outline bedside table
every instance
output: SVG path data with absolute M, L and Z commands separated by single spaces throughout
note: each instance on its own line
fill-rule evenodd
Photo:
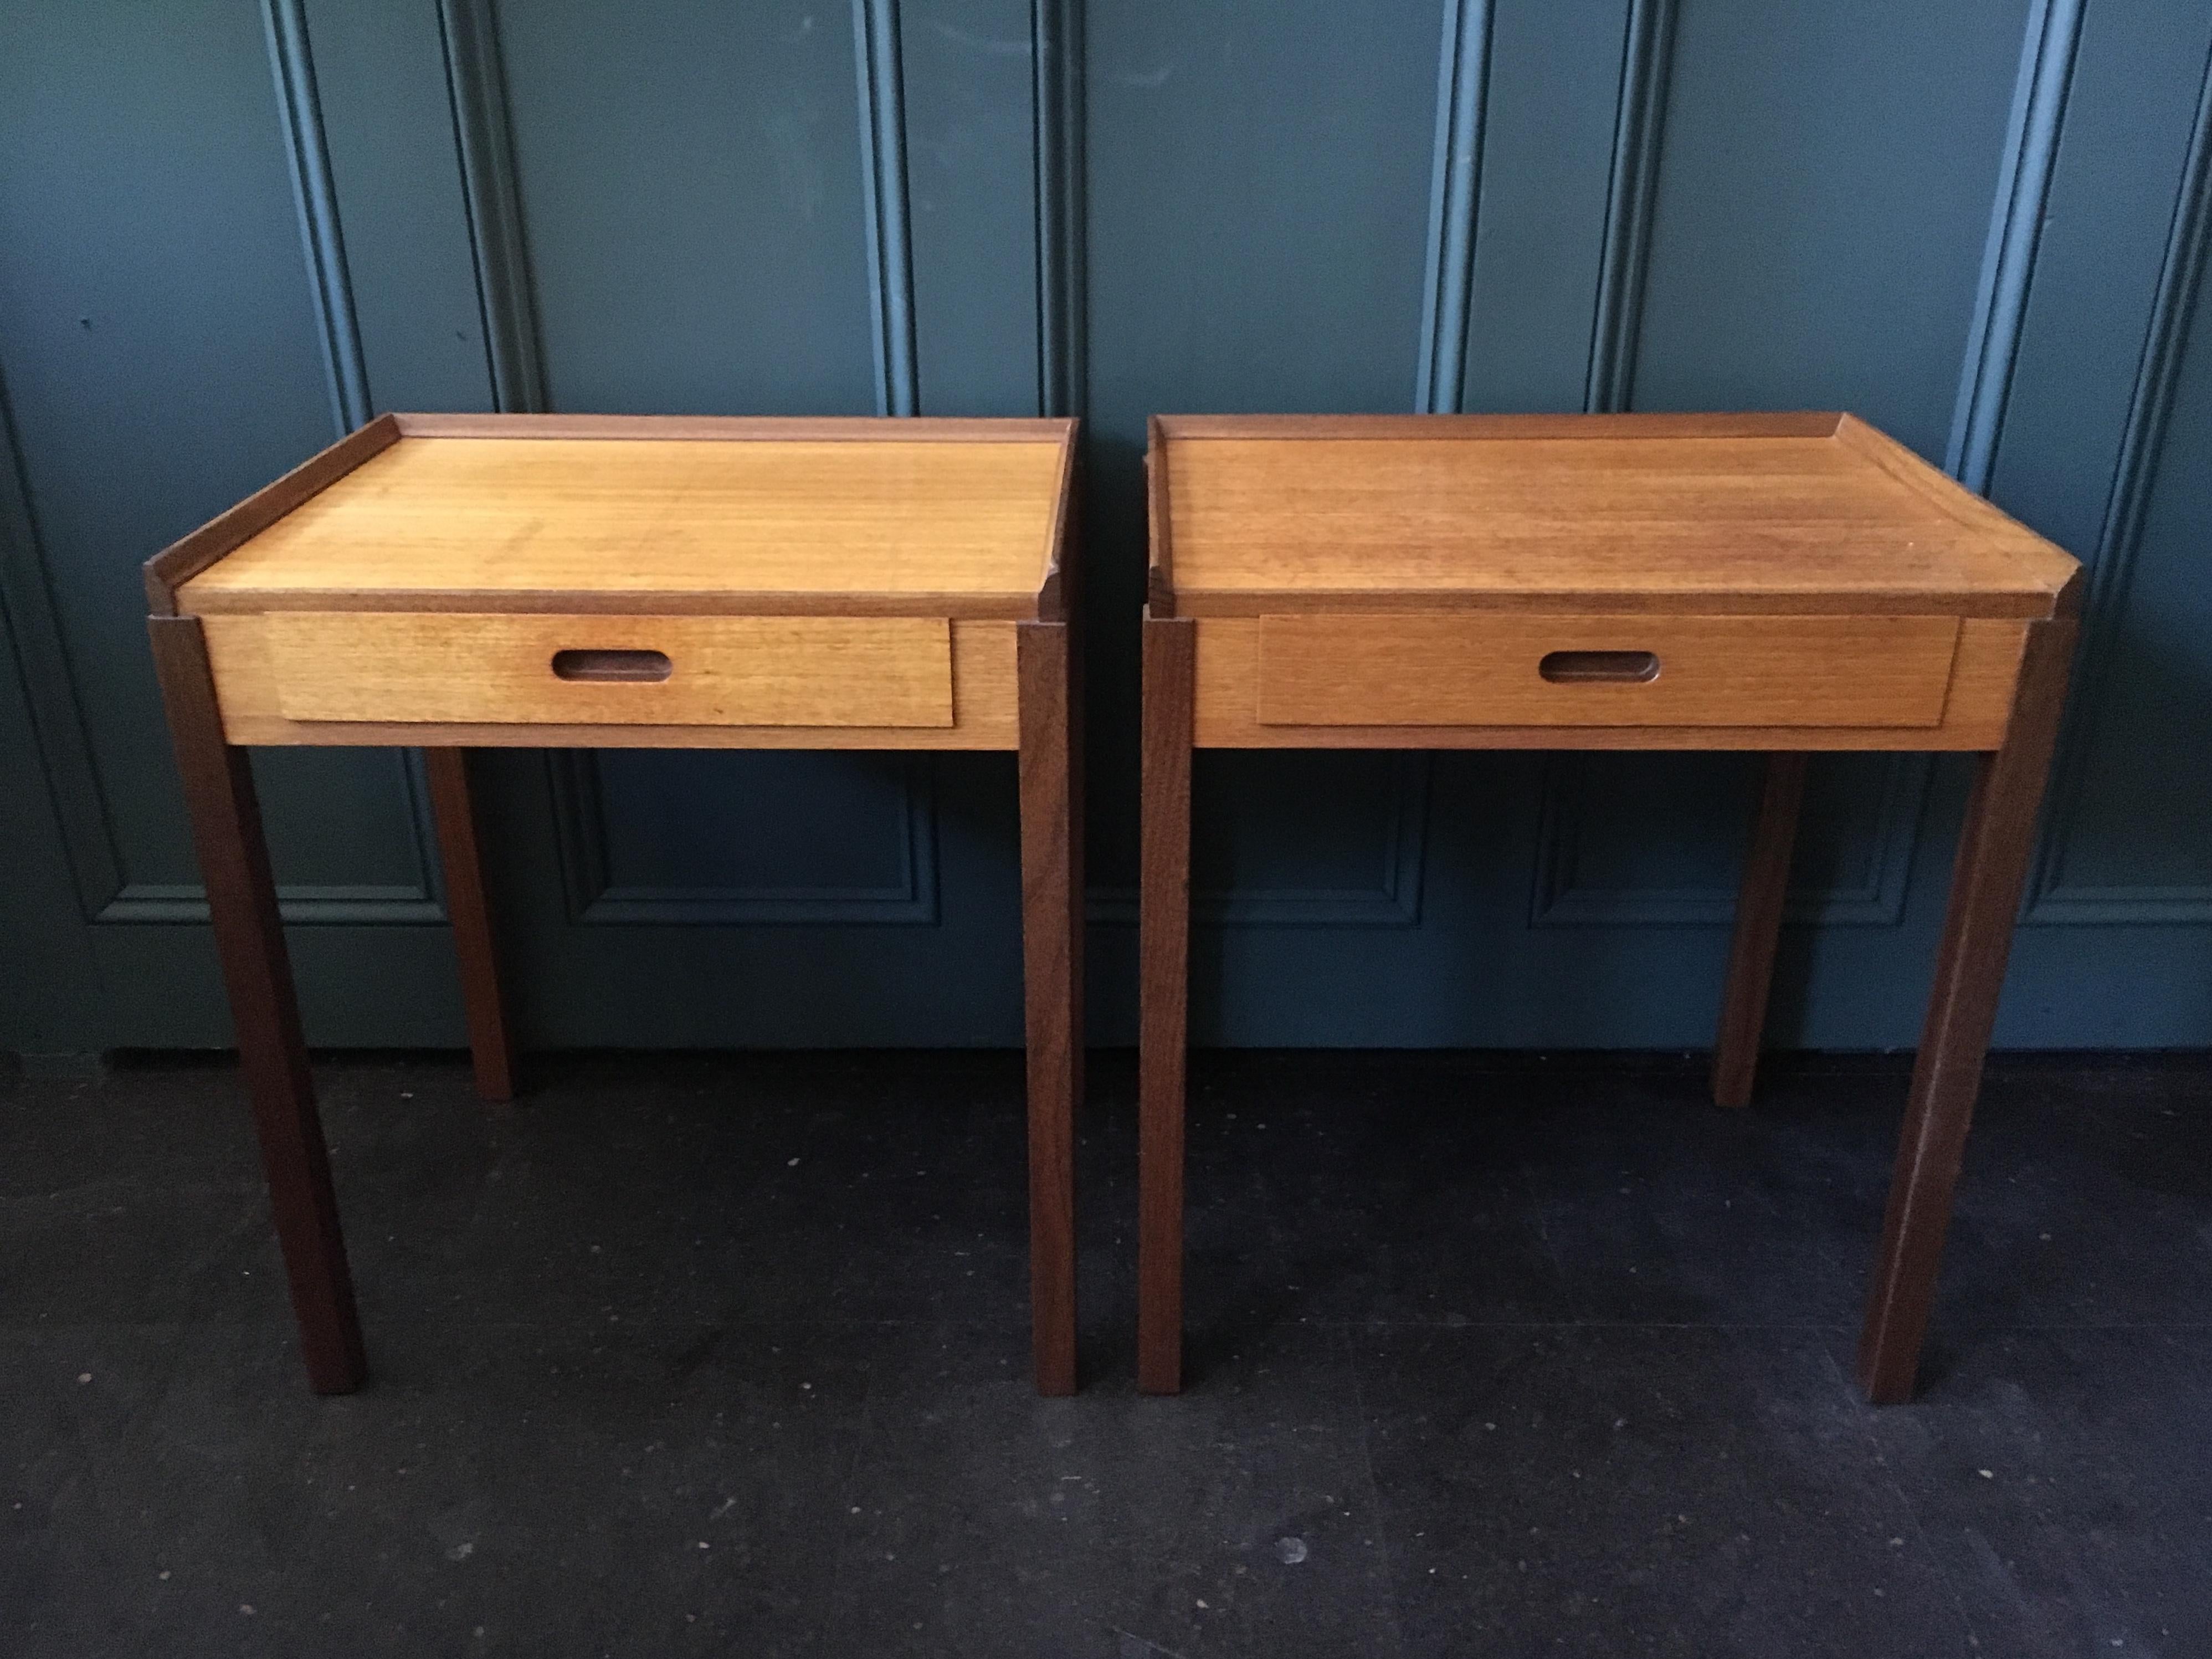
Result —
M 1082 1078 L 1081 743 L 1073 538 L 1073 421 L 385 415 L 168 550 L 146 566 L 150 630 L 313 1388 L 344 1393 L 366 1374 L 362 1339 L 246 750 L 253 745 L 408 745 L 425 750 L 480 1091 L 506 1099 L 513 1068 L 469 787 L 468 750 L 490 746 L 1006 750 L 1018 751 L 1035 1376 L 1042 1394 L 1075 1388 L 1073 1126 Z
M 2078 626 L 2082 573 L 2071 557 L 1855 417 L 1825 415 L 1159 418 L 1152 422 L 1148 459 L 1152 562 L 1143 641 L 1140 1061 L 1139 1385 L 1166 1393 L 1180 1388 L 1191 757 L 1194 748 L 1737 750 L 1769 755 L 1736 919 L 1714 1066 L 1716 1099 L 1741 1106 L 1750 1096 L 1808 751 L 1968 750 L 1978 758 L 1857 1362 L 1860 1382 L 1876 1402 L 1910 1398 L 1960 1163 L 1998 1000 Z

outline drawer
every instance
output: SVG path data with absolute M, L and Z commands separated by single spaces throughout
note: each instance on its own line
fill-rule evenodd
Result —
M 291 721 L 823 727 L 949 727 L 954 723 L 950 624 L 945 618 L 496 614 L 271 611 L 260 619 L 277 712 Z
M 1260 618 L 1256 718 L 1262 726 L 1935 727 L 1942 723 L 1960 625 L 1955 617 L 1592 615 L 1463 613 L 1278 614 Z

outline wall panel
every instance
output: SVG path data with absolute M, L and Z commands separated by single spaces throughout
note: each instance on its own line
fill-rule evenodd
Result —
M 1415 406 L 1424 311 L 1435 275 L 1423 269 L 1435 161 L 1439 15 L 1436 4 L 1395 3 L 1365 9 L 1358 30 L 1345 30 L 1338 9 L 1309 3 L 1256 9 L 1218 3 L 1171 9 L 1095 3 L 1088 8 L 1086 105 L 1090 472 L 1097 788 L 1126 792 L 1133 787 L 1136 612 L 1143 584 L 1141 464 L 1146 416 L 1157 410 L 1404 410 Z M 1200 757 L 1197 880 L 1235 867 L 1299 870 L 1337 915 L 1347 893 L 1371 894 L 1359 911 L 1392 924 L 1398 913 L 1376 877 L 1394 852 L 1382 829 L 1416 811 L 1414 772 L 1377 769 L 1391 799 L 1382 807 L 1336 787 L 1326 763 L 1307 757 Z M 1125 889 L 1134 878 L 1131 814 L 1097 825 L 1093 879 Z M 1212 907 L 1231 921 L 1254 913 L 1232 898 Z
M 856 49 L 850 11 L 793 0 L 730 8 L 708 0 L 668 0 L 647 9 L 615 0 L 507 0 L 497 11 L 517 172 L 550 405 L 560 410 L 615 411 L 860 413 L 875 408 Z
M 2091 613 L 2031 896 L 2032 921 L 2095 925 L 2212 921 L 2212 887 L 2197 860 L 2203 781 L 2175 758 L 2204 748 L 2189 705 L 2203 691 L 2191 640 L 2201 604 L 2203 458 L 2212 451 L 2203 387 L 2201 299 L 2212 216 L 2212 46 L 2205 19 L 2177 9 L 2094 9 L 2085 21 L 2072 110 L 2052 185 L 2053 217 L 2066 229 L 2041 251 L 1992 494 L 2076 547 L 2091 566 Z
M 901 8 L 908 223 L 912 251 L 918 408 L 932 416 L 1044 412 L 1040 362 L 1038 195 L 1033 146 L 1037 118 L 1030 3 L 1025 0 L 933 0 Z
M 139 562 L 334 436 L 329 307 L 347 296 L 318 288 L 308 268 L 290 148 L 300 136 L 277 95 L 267 19 L 252 5 L 204 3 L 155 9 L 119 4 L 34 7 L 11 21 L 0 77 L 0 377 L 17 469 L 5 528 L 9 597 L 48 787 L 65 828 L 88 948 L 108 985 L 110 1041 L 147 1041 L 222 1029 L 198 886 L 146 651 Z M 389 755 L 266 757 L 256 768 L 271 799 L 271 846 L 291 920 L 373 926 L 356 937 L 348 983 L 307 985 L 305 999 L 317 1013 L 352 1007 L 351 982 L 362 969 L 417 969 L 407 924 L 437 914 L 407 772 Z M 352 1036 L 420 1030 L 398 1010 L 322 1030 Z
M 1612 252 L 1601 271 L 1589 392 L 1592 407 L 1851 409 L 1941 459 L 1988 279 L 1990 206 L 2002 185 L 2028 6 L 1965 3 L 1850 7 L 1681 0 L 1631 20 L 1612 186 L 1615 236 L 1643 239 Z M 1602 756 L 1567 760 L 1549 774 L 1532 913 L 1538 921 L 1665 927 L 1726 925 L 1757 778 L 1748 759 Z M 1922 760 L 1846 757 L 1817 763 L 1793 910 L 1832 924 L 1896 925 L 1929 771 Z M 1640 124 L 1631 121 L 1640 77 L 1652 87 Z M 1618 198 L 1642 187 L 1650 199 L 1632 213 Z
M 2092 562 L 2088 636 L 2000 1037 L 2021 1044 L 2212 1041 L 2212 744 L 2203 526 L 2212 520 L 2212 327 L 2202 295 L 2212 220 L 2212 0 L 1386 0 L 1366 7 L 1071 1 L 421 0 L 362 8 L 330 0 L 34 1 L 11 17 L 0 63 L 0 752 L 13 786 L 0 815 L 23 874 L 0 908 L 0 970 L 40 994 L 0 998 L 0 1045 L 213 1044 L 228 1032 L 143 641 L 138 561 L 374 410 L 399 407 L 1084 415 L 1097 1041 L 1131 1036 L 1136 621 L 1143 581 L 1143 422 L 1152 411 L 1847 406 L 1883 425 Z M 1206 1042 L 1693 1046 L 1711 1030 L 1754 773 L 1741 757 L 1207 756 L 1199 766 L 1194 1031 Z M 1013 769 L 1006 757 L 512 754 L 486 766 L 495 898 L 526 1039 L 538 1044 L 1008 1043 L 1020 1030 Z M 314 1042 L 450 1044 L 461 1030 L 416 762 L 384 750 L 258 762 Z M 1838 757 L 1816 766 L 1775 1004 L 1778 1042 L 1861 1048 L 1913 1041 L 1965 788 L 1960 764 Z

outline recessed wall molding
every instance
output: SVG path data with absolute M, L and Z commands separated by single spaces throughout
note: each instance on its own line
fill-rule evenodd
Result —
M 1084 411 L 1087 401 L 1084 167 L 1083 16 L 1081 0 L 1031 0 L 1038 336 L 1038 415 L 1067 416 Z
M 47 784 L 60 819 L 81 914 L 99 927 L 205 923 L 209 915 L 201 884 L 131 881 L 76 697 L 25 468 L 3 388 L 0 388 L 0 621 L 17 653 Z M 304 20 L 298 0 L 267 0 L 263 13 L 272 74 L 336 431 L 346 432 L 368 417 L 368 395 Z M 392 752 L 405 799 L 416 879 L 401 884 L 283 884 L 278 895 L 284 921 L 301 925 L 413 924 L 443 921 L 444 914 L 419 764 L 411 755 Z
M 304 926 L 437 924 L 447 920 L 441 899 L 418 888 L 373 884 L 287 885 L 279 887 L 279 911 L 285 924 Z M 207 924 L 210 920 L 204 887 L 198 884 L 130 884 L 120 889 L 94 918 L 102 924 Z
M 597 751 L 571 750 L 550 756 L 550 809 L 555 821 L 569 921 L 586 926 L 935 925 L 939 920 L 936 823 L 931 768 L 927 755 L 902 756 L 902 785 L 892 830 L 902 852 L 899 879 L 880 887 L 775 886 L 742 887 L 622 886 L 613 881 L 604 808 L 605 793 Z
M 1416 929 L 1421 921 L 1433 756 L 1423 751 L 1405 751 L 1395 756 L 1390 811 L 1382 830 L 1380 866 L 1373 888 L 1194 888 L 1190 904 L 1194 924 L 1221 929 L 1273 927 Z M 1102 926 L 1135 926 L 1138 897 L 1134 887 L 1093 886 L 1086 908 L 1087 920 Z
M 2029 11 L 2013 106 L 1946 459 L 1947 470 L 1972 489 L 1988 493 L 2018 352 L 2081 27 L 2083 0 L 2035 0 Z
M 336 436 L 349 433 L 370 419 L 372 407 L 302 0 L 264 0 L 264 15 L 268 46 L 329 387 Z
M 2056 760 L 2025 919 L 2034 925 L 2202 924 L 2212 920 L 2212 887 L 2091 887 L 2069 884 L 2065 878 L 2066 851 L 2079 823 L 2095 732 L 2109 705 L 2124 613 L 2147 513 L 2166 441 L 2181 361 L 2212 254 L 2212 58 L 2208 58 L 2193 118 L 2180 182 L 2103 519 L 2091 561 L 2084 635 L 2077 659 L 2074 693 Z
M 1447 0 L 1440 56 L 1428 252 L 1415 398 L 1419 413 L 1456 413 L 1462 404 L 1488 82 L 1492 15 L 1491 0 Z
M 1540 796 L 1538 854 L 1528 918 L 1531 927 L 1728 926 L 1733 921 L 1737 896 L 1734 887 L 1609 889 L 1584 886 L 1577 880 L 1577 859 L 1586 813 L 1587 757 L 1577 753 L 1549 757 Z M 1784 917 L 1792 925 L 1893 928 L 1901 924 L 1920 824 L 1933 768 L 1926 756 L 1899 754 L 1884 757 L 1875 824 L 1856 879 L 1812 890 L 1792 889 Z
M 280 914 L 286 924 L 303 926 L 404 925 L 436 924 L 446 921 L 441 866 L 434 852 L 435 838 L 420 754 L 413 750 L 382 750 L 395 769 L 395 786 L 405 799 L 410 854 L 418 875 L 416 882 L 394 884 L 343 884 L 283 883 L 277 888 Z M 92 911 L 92 920 L 101 924 L 206 924 L 210 918 L 202 884 L 119 883 Z
M 1615 412 L 1630 409 L 1647 273 L 1653 204 L 1656 191 L 1677 14 L 1677 0 L 1631 0 L 1626 29 L 1611 171 L 1585 393 L 1585 409 L 1594 412 Z
M 853 15 L 862 130 L 860 148 L 878 414 L 904 416 L 918 413 L 917 358 L 898 12 L 896 0 L 854 0 Z
M 481 326 L 494 408 L 501 412 L 538 412 L 548 408 L 542 351 L 514 155 L 506 80 L 492 0 L 439 0 L 441 38 L 477 283 Z
M 122 858 L 71 675 L 54 603 L 50 571 L 4 385 L 0 385 L 0 635 L 12 644 L 46 783 L 64 830 L 63 837 L 82 915 L 92 920 L 124 885 Z

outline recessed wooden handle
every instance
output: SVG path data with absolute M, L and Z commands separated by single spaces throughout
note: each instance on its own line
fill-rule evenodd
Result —
M 1538 671 L 1544 680 L 1557 684 L 1650 682 L 1658 678 L 1661 664 L 1656 653 L 1646 651 L 1568 651 L 1550 652 L 1540 659 Z
M 553 653 L 550 665 L 553 674 L 562 681 L 595 683 L 620 682 L 648 683 L 666 681 L 672 672 L 672 663 L 665 653 L 647 649 L 564 649 Z

